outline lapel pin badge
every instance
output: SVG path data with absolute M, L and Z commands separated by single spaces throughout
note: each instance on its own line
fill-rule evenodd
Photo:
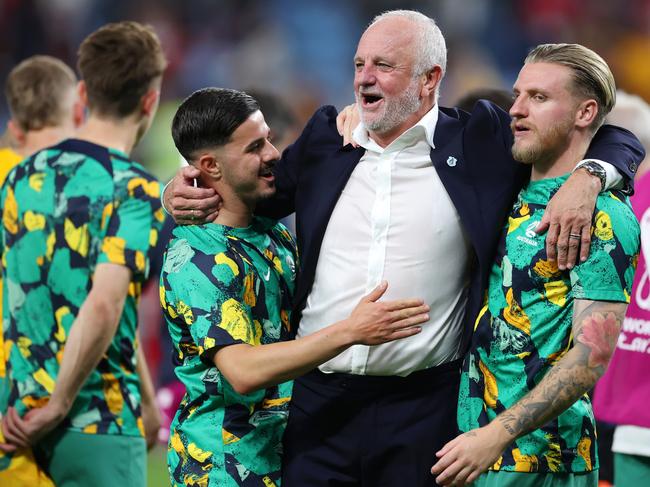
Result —
M 448 166 L 453 167 L 455 167 L 457 163 L 457 159 L 455 157 L 451 156 L 449 156 L 446 162 Z

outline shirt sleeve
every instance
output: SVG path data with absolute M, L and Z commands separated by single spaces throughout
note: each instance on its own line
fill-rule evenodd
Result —
M 599 197 L 592 225 L 592 244 L 588 259 L 573 269 L 570 274 L 574 298 L 599 301 L 625 302 L 629 304 L 634 274 L 637 264 L 640 245 L 640 232 L 639 225 L 629 205 L 624 202 L 622 194 L 607 193 Z
M 117 188 L 115 200 L 104 208 L 102 222 L 105 231 L 97 263 L 112 263 L 126 266 L 130 268 L 136 281 L 142 281 L 147 278 L 149 270 L 149 260 L 148 256 L 150 248 L 155 246 L 164 218 L 159 201 L 160 187 L 158 182 L 135 174 L 124 182 L 124 187 Z
M 208 358 L 217 348 L 235 344 L 259 345 L 262 332 L 261 324 L 253 319 L 250 310 L 251 301 L 255 299 L 252 287 L 252 277 L 245 273 L 245 266 L 237 257 L 226 252 L 208 255 L 193 247 L 184 239 L 176 239 L 171 243 L 166 255 L 161 277 L 161 303 L 167 319 L 188 331 L 202 358 Z

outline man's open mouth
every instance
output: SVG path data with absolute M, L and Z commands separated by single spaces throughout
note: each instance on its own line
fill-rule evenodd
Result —
M 511 123 L 511 128 L 514 135 L 521 135 L 531 130 L 529 126 L 519 123 L 513 123 L 512 125 Z
M 274 175 L 272 169 L 273 168 L 263 168 L 259 173 L 259 177 L 267 180 L 271 181 L 274 179 Z
M 366 94 L 362 93 L 361 95 L 362 105 L 365 107 L 371 107 L 379 103 L 383 98 L 381 95 L 377 94 Z

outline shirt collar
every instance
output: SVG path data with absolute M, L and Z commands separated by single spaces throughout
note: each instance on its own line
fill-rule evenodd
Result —
M 426 141 L 431 148 L 435 149 L 434 140 L 435 129 L 437 124 L 439 112 L 437 102 L 416 124 L 408 129 L 398 137 L 398 139 L 411 132 L 417 130 L 424 130 Z M 354 130 L 352 136 L 353 140 L 360 146 L 367 150 L 372 148 L 374 150 L 379 147 L 378 144 L 369 137 L 368 131 L 361 121 Z

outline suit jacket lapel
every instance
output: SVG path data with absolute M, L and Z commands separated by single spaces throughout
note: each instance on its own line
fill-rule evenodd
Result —
M 463 147 L 464 124 L 458 119 L 451 117 L 440 111 L 434 137 L 435 148 L 431 152 L 432 162 L 460 217 L 461 222 L 471 241 L 476 251 L 480 256 L 481 241 L 483 233 L 484 222 L 475 185 L 475 176 L 469 163 L 465 158 Z

